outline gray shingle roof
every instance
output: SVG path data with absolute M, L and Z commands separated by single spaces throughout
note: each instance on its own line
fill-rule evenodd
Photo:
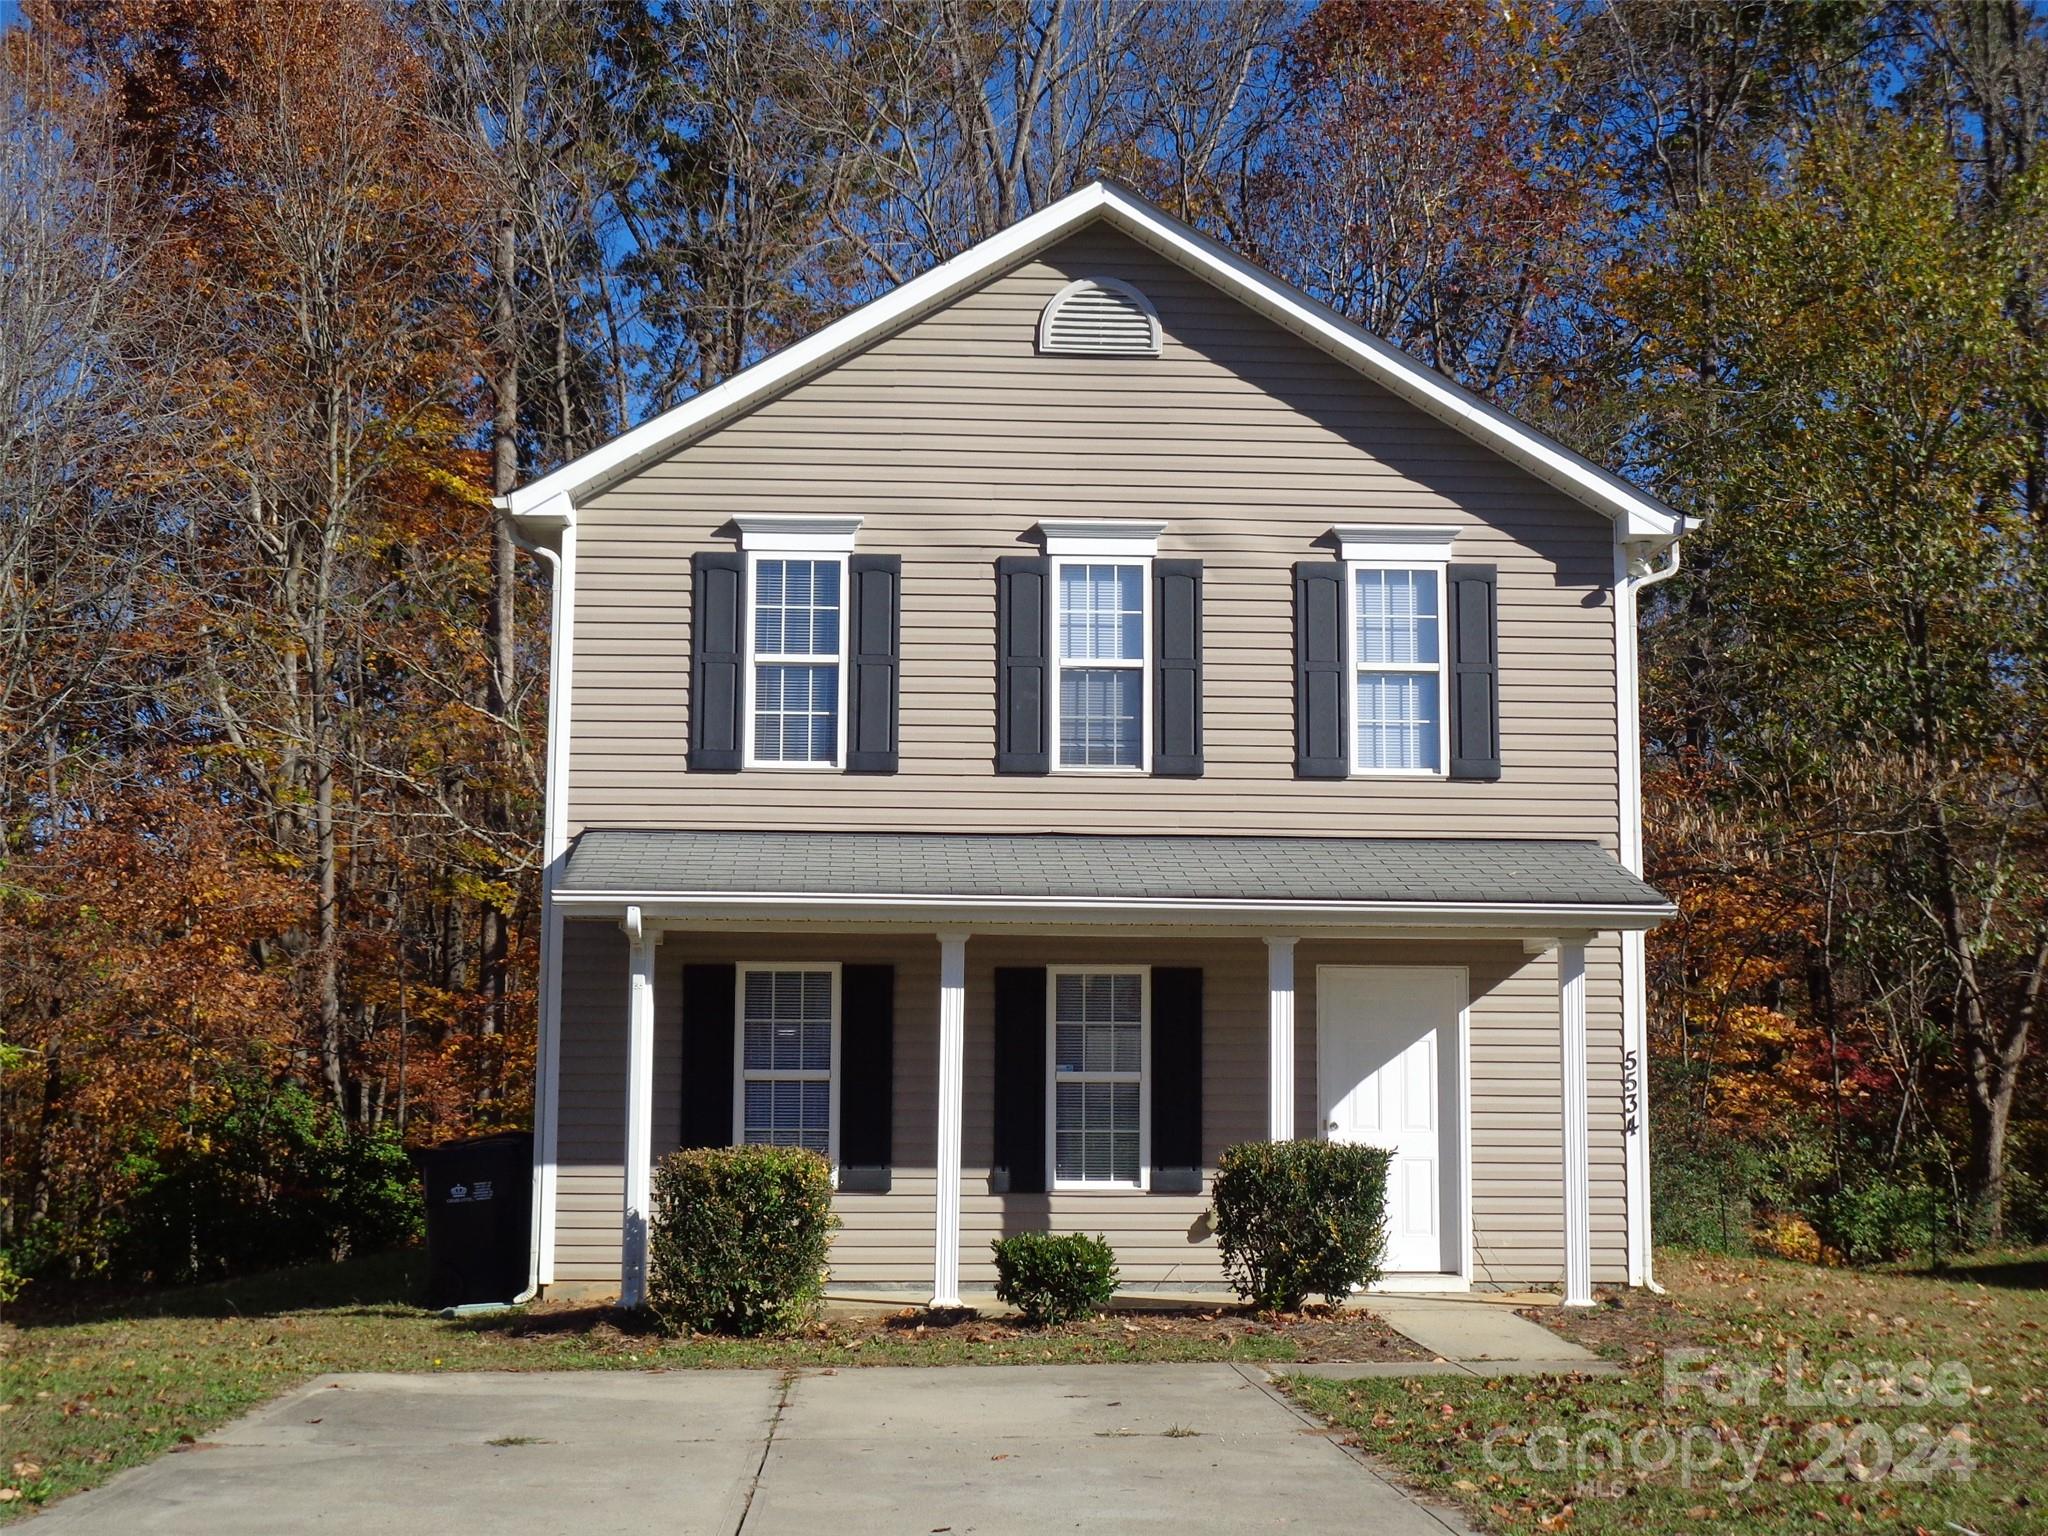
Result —
M 938 834 L 593 829 L 576 839 L 559 889 L 566 893 L 656 893 L 1252 901 L 1310 901 L 1665 908 L 1665 899 L 1592 842 L 1542 840 Z

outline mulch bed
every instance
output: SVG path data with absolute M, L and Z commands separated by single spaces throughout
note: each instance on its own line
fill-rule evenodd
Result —
M 965 1348 L 996 1358 L 1018 1357 L 1038 1350 L 1087 1352 L 1089 1346 L 1193 1356 L 1211 1351 L 1219 1358 L 1245 1353 L 1286 1353 L 1300 1362 L 1418 1361 L 1432 1356 L 1366 1312 L 1312 1306 L 1294 1314 L 1257 1313 L 1246 1307 L 1209 1305 L 1114 1308 L 1096 1318 L 1036 1329 L 1009 1315 L 982 1315 L 970 1309 L 938 1313 L 922 1308 L 835 1310 L 783 1342 L 857 1355 L 873 1342 L 884 1359 L 899 1354 L 903 1346 L 927 1342 Z M 658 1341 L 659 1329 L 645 1314 L 623 1312 L 609 1305 L 542 1301 L 519 1311 L 477 1320 L 474 1326 L 517 1342 L 578 1333 L 596 1345 L 640 1349 Z

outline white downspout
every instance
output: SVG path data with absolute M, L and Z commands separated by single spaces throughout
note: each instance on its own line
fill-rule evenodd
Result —
M 1624 1083 L 1625 1190 L 1630 1219 L 1628 1235 L 1630 1282 L 1662 1295 L 1663 1289 L 1654 1279 L 1649 1193 L 1649 1145 L 1648 1130 L 1646 936 L 1638 930 L 1622 934 Z M 1641 590 L 1677 575 L 1682 559 L 1680 541 L 1675 538 L 1660 551 L 1665 561 L 1657 566 L 1631 559 L 1626 545 L 1617 542 L 1617 662 L 1623 807 L 1620 830 L 1621 863 L 1638 878 L 1644 873 L 1640 688 L 1638 649 L 1638 603 Z M 1626 1100 L 1632 1085 L 1635 1103 L 1632 1115 Z
M 530 1302 L 552 1278 L 557 1176 L 560 1001 L 557 983 L 561 966 L 562 924 L 552 893 L 566 849 L 567 711 L 572 645 L 575 519 L 573 506 L 564 498 L 542 509 L 561 517 L 560 549 L 552 548 L 514 527 L 514 542 L 547 563 L 551 574 L 548 738 L 544 771 L 544 817 L 538 988 L 540 1004 L 535 1058 L 533 1208 L 530 1218 L 529 1283 L 513 1302 Z

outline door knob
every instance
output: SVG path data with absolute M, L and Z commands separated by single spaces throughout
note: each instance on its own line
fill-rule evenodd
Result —
M 1339 1129 L 1339 1122 L 1333 1119 L 1327 1122 L 1327 1130 L 1334 1131 Z

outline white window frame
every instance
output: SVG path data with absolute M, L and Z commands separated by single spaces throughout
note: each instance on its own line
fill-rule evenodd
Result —
M 745 1058 L 746 982 L 750 973 L 825 972 L 830 974 L 830 1042 L 831 1064 L 824 1076 L 829 1083 L 828 1157 L 835 1186 L 838 1180 L 841 1119 L 841 1061 L 842 1007 L 841 966 L 840 962 L 775 960 L 737 964 L 733 1010 L 734 1072 L 732 1095 L 732 1132 L 735 1145 L 745 1145 L 745 1091 L 748 1081 L 817 1081 L 821 1075 L 814 1069 L 747 1069 Z
M 743 766 L 748 769 L 787 770 L 797 772 L 841 772 L 846 761 L 850 578 L 848 553 L 822 548 L 748 549 L 746 560 L 746 660 L 743 721 L 744 743 Z M 838 648 L 831 662 L 836 668 L 835 741 L 832 759 L 827 762 L 799 762 L 760 758 L 756 756 L 757 672 L 762 665 L 818 665 L 826 662 L 826 656 L 782 653 L 766 656 L 758 654 L 756 644 L 758 613 L 758 569 L 762 560 L 834 563 L 839 571 Z
M 1152 557 L 1105 553 L 1095 554 L 1054 555 L 1051 564 L 1050 620 L 1053 675 L 1047 706 L 1051 767 L 1057 773 L 1128 775 L 1149 775 L 1153 748 L 1153 596 Z M 1140 758 L 1137 764 L 1066 764 L 1062 759 L 1061 705 L 1064 674 L 1070 667 L 1077 670 L 1137 670 L 1140 677 Z M 1070 566 L 1132 567 L 1140 572 L 1141 653 L 1137 660 L 1108 660 L 1097 658 L 1067 658 L 1064 652 L 1060 599 L 1063 571 Z
M 1450 729 L 1449 600 L 1448 569 L 1455 526 L 1354 525 L 1334 528 L 1344 566 L 1344 606 L 1346 674 L 1343 715 L 1346 733 L 1346 761 L 1349 777 L 1359 779 L 1447 780 L 1449 773 Z M 1438 761 L 1435 769 L 1401 769 L 1366 765 L 1361 756 L 1357 679 L 1366 671 L 1436 676 L 1438 687 Z M 1359 654 L 1358 575 L 1366 571 L 1434 573 L 1437 585 L 1437 661 L 1433 664 L 1364 663 Z
M 1045 1179 L 1047 1189 L 1054 1192 L 1148 1193 L 1151 1164 L 1150 1128 L 1152 1083 L 1150 1041 L 1152 1021 L 1151 965 L 1066 964 L 1047 966 L 1046 1009 Z M 1057 980 L 1064 975 L 1137 975 L 1140 979 L 1140 1027 L 1138 1176 L 1135 1181 L 1061 1180 L 1057 1175 L 1057 1087 L 1063 1080 L 1070 1083 L 1127 1081 L 1126 1072 L 1059 1074 L 1057 1058 Z

